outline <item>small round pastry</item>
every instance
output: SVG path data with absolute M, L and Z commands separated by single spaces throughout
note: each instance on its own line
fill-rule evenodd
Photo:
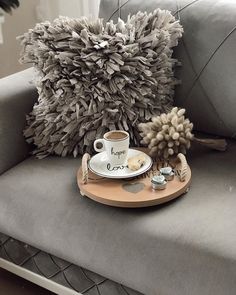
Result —
M 162 190 L 166 188 L 166 185 L 167 183 L 164 176 L 162 175 L 157 175 L 153 176 L 151 181 L 152 185 L 152 188 L 155 190 Z
M 172 168 L 170 167 L 162 167 L 164 168 L 160 168 L 160 172 L 162 176 L 163 175 L 167 181 L 169 181 L 173 180 L 174 176 L 174 172 Z

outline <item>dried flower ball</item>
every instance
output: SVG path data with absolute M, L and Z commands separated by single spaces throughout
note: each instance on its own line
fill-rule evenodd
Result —
M 191 140 L 193 140 L 194 136 L 192 133 L 193 125 L 189 120 L 184 117 L 185 109 L 179 109 L 178 107 L 174 107 L 169 113 L 163 113 L 159 116 L 153 117 L 151 122 L 143 123 L 139 124 L 139 129 L 141 132 L 142 139 L 141 143 L 149 147 L 151 157 L 152 156 L 155 156 L 159 158 L 167 159 L 180 153 L 186 154 L 187 149 L 189 149 L 191 145 Z

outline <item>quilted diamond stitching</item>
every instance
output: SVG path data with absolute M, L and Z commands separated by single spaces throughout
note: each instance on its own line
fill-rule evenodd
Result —
M 9 239 L 9 237 L 1 233 L 0 234 L 0 245 L 2 245 L 6 243 Z
M 87 278 L 84 274 L 83 270 L 79 266 L 73 265 L 71 265 L 69 269 L 68 267 L 64 272 L 66 278 L 70 285 L 73 286 L 74 289 L 82 293 L 83 293 L 94 287 L 95 283 L 91 280 Z
M 52 280 L 81 294 L 92 295 L 143 295 L 140 293 L 130 289 L 122 285 L 109 280 L 102 276 L 88 270 L 72 264 L 66 261 L 30 246 L 22 242 L 18 241 L 0 233 L 0 257 L 23 267 L 42 276 Z M 17 252 L 23 254 L 23 257 L 16 259 L 17 254 L 12 255 L 13 248 Z
M 52 260 L 50 255 L 44 252 L 40 251 L 34 258 L 34 260 L 37 266 L 40 271 L 46 278 L 50 278 L 56 275 L 60 270 L 60 269 Z
M 220 43 L 210 56 L 210 58 L 208 60 L 197 75 L 195 80 L 193 82 L 192 87 L 191 87 L 187 96 L 186 99 L 187 100 L 190 94 L 196 83 L 200 78 L 202 74 L 206 68 L 217 52 L 226 41 L 236 30 L 236 25 L 225 37 Z
M 176 5 L 177 9 L 173 14 L 175 17 L 177 13 L 178 17 L 180 13 L 180 12 L 192 5 L 201 0 L 194 0 L 191 2 L 180 8 L 179 7 L 178 0 L 176 0 Z M 180 19 L 179 16 L 178 19 Z
M 96 284 L 98 285 L 102 283 L 107 279 L 105 278 L 100 275 L 85 269 L 82 269 L 86 277 L 87 277 Z
M 225 128 L 229 130 L 228 126 L 227 125 L 223 119 L 222 119 L 213 103 L 212 102 L 210 98 L 205 89 L 201 83 L 200 78 L 207 66 L 220 48 L 230 36 L 236 29 L 236 25 L 225 37 L 219 44 L 215 50 L 214 50 L 205 64 L 199 72 L 198 74 L 196 70 L 195 71 L 191 57 L 191 55 L 188 50 L 183 36 L 182 39 L 183 46 L 185 53 L 189 60 L 193 72 L 195 76 L 195 78 L 193 81 L 192 85 L 189 90 L 184 99 L 183 104 L 187 102 L 197 84 L 201 89 L 205 97 L 219 121 L 223 124 Z M 200 0 L 195 0 L 192 2 L 186 5 L 182 8 L 179 8 L 178 0 L 176 0 L 177 10 L 174 14 L 175 15 L 177 14 L 179 21 L 181 21 L 181 16 L 180 12 L 181 12 L 186 8 L 198 2 Z
M 110 21 L 113 16 L 118 12 L 119 12 L 119 16 L 121 19 L 121 12 L 122 8 L 131 0 L 128 0 L 122 4 L 120 4 L 120 0 L 118 0 L 117 5 L 117 9 L 116 10 L 112 12 L 111 16 L 109 17 L 107 21 Z

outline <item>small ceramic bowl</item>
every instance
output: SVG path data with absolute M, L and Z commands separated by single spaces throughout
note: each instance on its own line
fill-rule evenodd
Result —
M 174 172 L 172 168 L 170 167 L 163 167 L 165 168 L 160 168 L 160 172 L 162 176 L 163 175 L 167 181 L 169 181 L 173 180 L 174 176 Z
M 152 185 L 152 188 L 155 190 L 162 190 L 166 188 L 166 185 L 167 183 L 164 176 L 162 175 L 157 175 L 153 176 L 151 181 Z

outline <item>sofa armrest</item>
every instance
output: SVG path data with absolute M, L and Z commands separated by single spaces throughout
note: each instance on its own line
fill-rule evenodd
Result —
M 30 112 L 37 98 L 37 92 L 35 86 L 31 83 L 34 73 L 32 68 L 31 68 L 24 71 L 0 79 L 0 174 L 7 170 L 26 158 L 29 153 L 30 147 L 26 142 L 23 135 L 23 130 L 26 124 L 26 114 Z

